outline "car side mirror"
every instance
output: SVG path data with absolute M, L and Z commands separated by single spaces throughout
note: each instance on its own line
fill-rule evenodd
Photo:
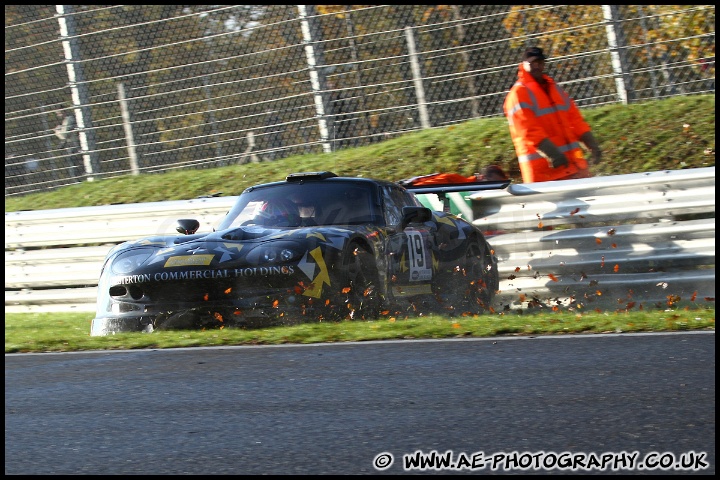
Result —
M 194 234 L 199 228 L 200 224 L 198 220 L 194 219 L 177 219 L 176 230 L 177 232 L 182 234 L 189 235 Z
M 402 216 L 401 229 L 405 228 L 411 223 L 423 223 L 432 220 L 432 212 L 429 208 L 423 207 L 409 206 L 405 206 L 402 210 Z

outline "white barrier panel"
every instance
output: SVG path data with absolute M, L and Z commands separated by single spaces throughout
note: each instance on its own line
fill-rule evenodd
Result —
M 715 167 L 697 169 L 655 172 L 555 182 L 511 185 L 506 189 L 447 194 L 455 211 L 493 235 L 488 237 L 498 258 L 501 284 L 496 308 L 521 308 L 534 298 L 548 303 L 567 304 L 581 295 L 590 303 L 621 306 L 633 297 L 648 302 L 661 302 L 680 297 L 697 303 L 714 302 L 715 216 Z M 94 311 L 95 291 L 104 257 L 113 244 L 153 235 L 174 234 L 175 221 L 180 218 L 196 218 L 202 223 L 199 232 L 211 230 L 232 206 L 236 196 L 179 201 L 6 213 L 6 311 Z M 444 203 L 434 195 L 423 195 L 423 202 L 440 211 Z
M 201 221 L 201 231 L 211 231 L 224 216 L 234 203 L 235 197 L 215 197 L 210 198 L 176 201 L 144 203 L 31 211 L 5 212 L 6 235 L 5 240 L 5 250 L 9 249 L 56 246 L 71 246 L 110 243 L 120 243 L 127 240 L 156 235 L 173 234 L 176 220 L 182 218 L 195 218 Z

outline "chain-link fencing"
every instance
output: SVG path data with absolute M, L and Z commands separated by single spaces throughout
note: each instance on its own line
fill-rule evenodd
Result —
M 165 5 L 101 6 L 7 5 L 5 11 L 5 196 L 35 192 L 92 179 L 277 160 L 291 155 L 326 152 L 378 142 L 421 129 L 444 127 L 477 118 L 501 116 L 504 97 L 514 82 L 522 53 L 528 46 L 541 46 L 549 56 L 547 70 L 583 108 L 615 103 L 632 103 L 678 95 L 715 93 L 715 9 L 713 5 L 600 6 L 387 5 L 383 6 L 278 5 L 192 6 Z

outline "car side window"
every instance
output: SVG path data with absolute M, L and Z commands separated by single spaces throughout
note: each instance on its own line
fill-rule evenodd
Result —
M 403 204 L 409 206 L 423 206 L 416 196 L 412 193 L 404 189 L 397 189 L 402 197 Z
M 411 197 L 406 196 L 406 192 L 402 189 L 393 187 L 383 187 L 383 198 L 385 206 L 385 217 L 388 225 L 399 225 L 402 220 L 402 206 L 415 205 Z

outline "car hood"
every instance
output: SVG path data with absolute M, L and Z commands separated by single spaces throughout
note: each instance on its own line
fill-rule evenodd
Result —
M 112 248 L 106 257 L 109 258 L 120 252 L 133 249 L 150 247 L 161 251 L 165 255 L 171 255 L 178 252 L 185 252 L 202 244 L 226 244 L 230 243 L 249 244 L 259 244 L 265 242 L 287 241 L 306 242 L 312 238 L 323 242 L 338 243 L 357 233 L 369 234 L 375 230 L 366 226 L 339 227 L 335 226 L 321 227 L 316 226 L 296 228 L 253 226 L 238 227 L 209 233 L 186 235 L 180 235 L 147 237 L 122 243 Z

